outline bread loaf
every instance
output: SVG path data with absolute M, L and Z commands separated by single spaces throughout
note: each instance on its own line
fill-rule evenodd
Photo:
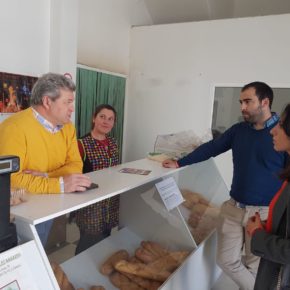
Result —
M 148 279 L 142 277 L 127 273 L 123 273 L 124 275 L 137 284 L 147 290 L 157 290 L 162 284 L 159 282 Z
M 92 286 L 91 285 L 90 290 L 104 290 L 106 289 L 102 286 Z
M 203 198 L 201 194 L 197 193 L 191 191 L 186 189 L 182 189 L 181 192 L 185 200 L 183 203 L 183 204 L 186 208 L 190 209 L 196 204 L 202 204 L 207 206 L 209 205 L 209 201 L 207 199 Z
M 64 277 L 64 273 L 60 266 L 57 264 L 52 262 L 51 265 L 52 269 L 56 279 L 59 286 L 62 285 Z
M 158 243 L 157 242 L 149 241 L 142 241 L 141 243 L 142 247 L 150 252 L 154 255 L 158 257 L 161 257 L 169 253 L 168 252 L 168 251 Z
M 71 284 L 66 275 L 65 273 L 64 276 L 64 277 L 61 285 L 59 285 L 61 290 L 75 290 L 74 286 Z
M 135 256 L 142 262 L 146 264 L 150 263 L 158 259 L 158 256 L 155 255 L 150 252 L 142 247 L 138 247 L 135 252 Z
M 63 290 L 75 290 L 74 286 L 71 284 L 67 277 L 65 273 L 59 265 L 53 262 L 51 262 L 51 266 L 58 284 L 60 289 Z
M 169 277 L 171 273 L 169 271 L 163 270 L 156 270 L 156 268 L 154 268 L 149 264 L 147 265 L 143 263 L 134 263 L 123 260 L 122 260 L 115 264 L 115 268 L 117 271 L 131 274 L 145 278 L 163 282 Z
M 168 254 L 164 256 L 149 264 L 148 265 L 148 266 L 157 271 L 167 271 L 171 272 L 175 270 L 186 258 L 189 254 L 189 252 L 187 251 L 177 251 L 175 252 L 171 252 Z
M 114 266 L 118 261 L 123 260 L 128 260 L 129 258 L 129 253 L 125 250 L 119 250 L 108 258 L 101 266 L 100 271 L 103 275 L 110 275 L 114 270 Z
M 122 274 L 117 272 L 113 272 L 109 277 L 110 280 L 112 284 L 116 287 L 120 289 L 133 290 L 141 290 L 145 289 L 143 288 L 138 285 Z

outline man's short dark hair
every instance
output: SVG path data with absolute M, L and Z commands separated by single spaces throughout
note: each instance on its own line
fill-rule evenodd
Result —
M 254 88 L 256 92 L 256 96 L 257 96 L 260 102 L 264 99 L 268 98 L 269 100 L 269 107 L 271 108 L 274 96 L 272 88 L 265 83 L 263 82 L 255 81 L 244 86 L 241 91 L 242 92 L 250 88 Z

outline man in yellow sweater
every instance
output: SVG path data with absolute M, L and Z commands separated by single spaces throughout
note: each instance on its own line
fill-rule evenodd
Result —
M 87 187 L 91 184 L 90 178 L 82 174 L 82 161 L 80 157 L 77 145 L 75 128 L 71 122 L 71 115 L 74 110 L 74 95 L 75 87 L 74 83 L 63 75 L 48 73 L 39 78 L 33 88 L 31 98 L 31 107 L 23 111 L 17 113 L 10 117 L 0 124 L 0 155 L 16 155 L 20 157 L 20 171 L 11 175 L 11 187 L 23 188 L 32 193 L 61 193 L 79 191 L 85 191 Z M 41 240 L 45 244 L 46 240 Z

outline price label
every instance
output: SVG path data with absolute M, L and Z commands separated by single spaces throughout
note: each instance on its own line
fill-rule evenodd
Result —
M 155 184 L 156 187 L 168 211 L 169 211 L 181 204 L 184 200 L 182 195 L 173 177 L 170 177 L 160 182 Z

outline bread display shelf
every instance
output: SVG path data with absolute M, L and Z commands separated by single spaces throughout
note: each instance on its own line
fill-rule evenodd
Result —
M 211 233 L 197 246 L 180 206 L 168 212 L 165 207 L 155 187 L 156 183 L 167 177 L 174 177 L 179 188 L 185 188 L 201 194 L 213 204 L 218 207 L 228 196 L 228 191 L 212 159 L 192 166 L 176 169 L 164 169 L 159 162 L 143 159 L 100 171 L 89 173 L 92 181 L 98 184 L 100 188 L 81 193 L 50 195 L 35 195 L 27 197 L 30 201 L 12 209 L 12 213 L 16 216 L 16 224 L 19 237 L 23 242 L 34 239 L 43 257 L 43 260 L 49 274 L 53 276 L 48 260 L 35 229 L 36 224 L 100 201 L 109 197 L 120 194 L 120 230 L 86 251 L 74 257 L 62 264 L 63 269 L 75 287 L 83 287 L 87 289 L 94 284 L 105 286 L 106 290 L 117 289 L 109 282 L 107 277 L 100 274 L 99 269 L 102 263 L 108 256 L 121 249 L 125 249 L 132 254 L 139 245 L 142 240 L 151 240 L 159 243 L 171 250 L 184 250 L 192 252 L 177 270 L 161 285 L 160 290 L 189 289 L 203 290 L 210 289 L 220 273 L 215 261 L 216 237 L 215 232 Z M 118 172 L 123 168 L 132 168 L 152 171 L 149 175 L 141 175 Z M 57 283 L 53 280 L 55 289 L 59 289 Z M 196 281 L 200 282 L 195 285 Z

